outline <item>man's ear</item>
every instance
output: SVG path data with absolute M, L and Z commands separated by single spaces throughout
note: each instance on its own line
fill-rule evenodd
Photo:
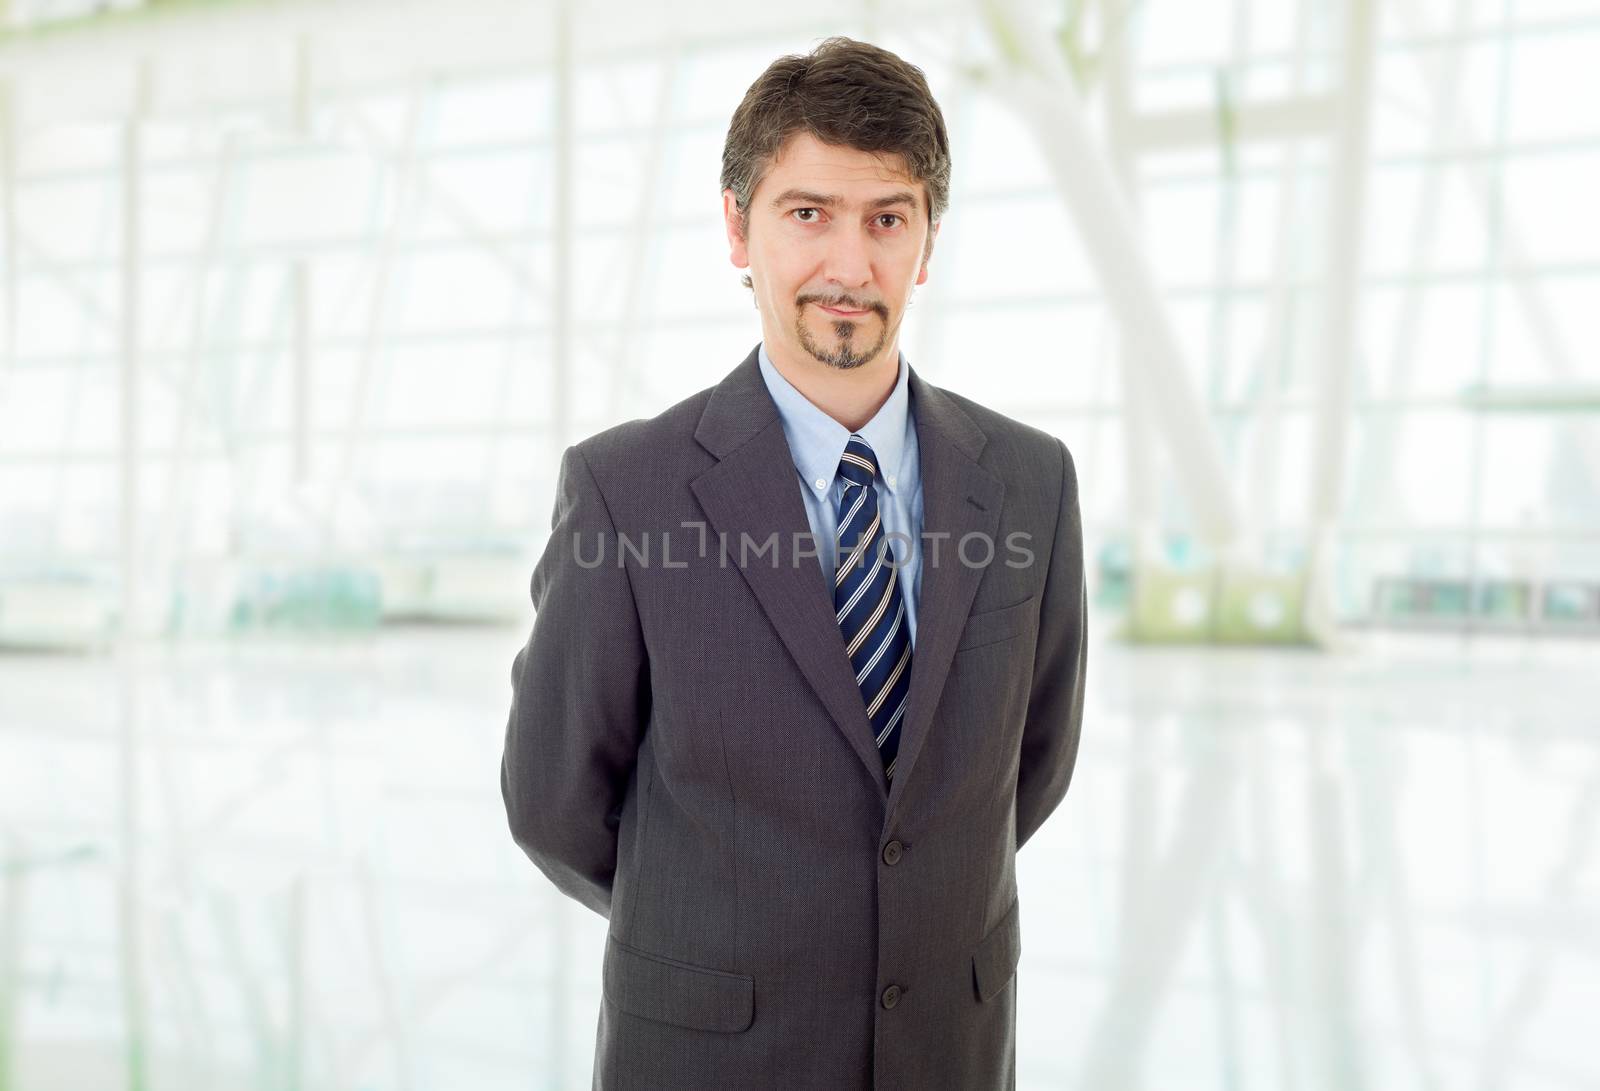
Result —
M 749 263 L 746 240 L 741 233 L 739 212 L 737 206 L 737 200 L 733 189 L 727 187 L 723 192 L 723 205 L 725 230 L 730 248 L 730 261 L 736 268 L 749 268 Z
M 931 258 L 941 221 L 935 221 L 931 227 L 932 234 L 927 245 L 927 253 L 921 265 L 915 284 L 920 285 L 926 282 L 928 275 L 928 263 Z

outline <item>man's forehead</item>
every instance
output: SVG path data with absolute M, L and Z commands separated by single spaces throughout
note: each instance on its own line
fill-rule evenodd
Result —
M 904 168 L 904 158 L 894 153 L 875 153 L 843 146 L 825 144 L 806 134 L 788 139 L 759 183 L 762 203 L 777 206 L 794 200 L 825 207 L 836 206 L 884 207 L 901 204 L 917 208 L 920 185 Z
M 887 183 L 912 181 L 903 156 L 896 152 L 864 150 L 847 145 L 824 143 L 807 132 L 788 137 L 774 155 L 770 163 L 769 174 L 784 173 L 823 173 L 842 178 L 878 179 Z

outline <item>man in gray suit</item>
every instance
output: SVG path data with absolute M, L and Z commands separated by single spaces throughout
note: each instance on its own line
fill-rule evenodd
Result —
M 1062 441 L 924 381 L 898 350 L 898 330 L 915 284 L 923 284 L 948 193 L 950 157 L 943 119 L 920 71 L 884 49 L 832 38 L 808 55 L 778 59 L 751 88 L 733 117 L 723 158 L 724 213 L 734 266 L 748 268 L 764 338 L 723 380 L 650 418 L 617 425 L 565 449 L 549 542 L 532 575 L 535 627 L 515 659 L 501 783 L 513 838 L 560 890 L 608 919 L 594 1085 L 627 1088 L 1013 1088 L 1017 967 L 1022 944 L 1014 856 L 1065 796 L 1078 749 L 1086 664 L 1086 600 L 1076 473 Z

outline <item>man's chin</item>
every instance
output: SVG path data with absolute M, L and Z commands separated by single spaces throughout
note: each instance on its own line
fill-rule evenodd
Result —
M 820 351 L 814 343 L 805 346 L 808 352 L 813 358 L 826 365 L 838 370 L 850 370 L 861 367 L 870 361 L 875 356 L 852 352 L 841 355 L 837 352 Z
M 844 339 L 838 332 L 839 316 L 830 315 L 817 304 L 814 311 L 820 321 L 807 322 L 802 314 L 800 328 L 800 346 L 808 354 L 821 363 L 839 370 L 849 370 L 864 366 L 882 350 L 882 337 L 874 344 L 868 338 L 868 331 L 858 326 L 850 330 Z M 867 317 L 878 317 L 877 312 L 869 310 L 858 318 L 846 320 L 856 322 Z M 846 351 L 841 354 L 838 348 L 842 341 Z

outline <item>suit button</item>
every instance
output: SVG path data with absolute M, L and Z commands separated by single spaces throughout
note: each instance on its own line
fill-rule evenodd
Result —
M 901 988 L 897 985 L 890 985 L 884 991 L 882 995 L 882 1004 L 885 1009 L 891 1009 L 895 1007 L 901 995 Z
M 883 848 L 882 858 L 885 863 L 890 866 L 896 865 L 902 857 L 903 847 L 902 843 L 897 840 L 892 840 Z

